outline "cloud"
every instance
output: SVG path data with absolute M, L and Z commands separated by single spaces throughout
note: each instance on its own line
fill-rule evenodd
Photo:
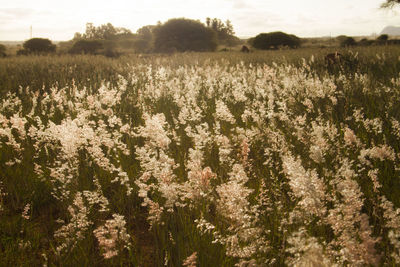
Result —
M 242 0 L 234 0 L 233 3 L 233 8 L 236 9 L 240 9 L 249 8 L 250 6 L 249 4 Z
M 0 8 L 0 28 L 5 28 L 10 26 L 11 25 L 15 26 L 17 25 L 21 25 L 21 22 L 31 18 L 35 12 L 33 9 L 27 8 Z
M 22 19 L 27 17 L 35 13 L 35 10 L 30 8 L 0 8 L 0 18 L 17 19 Z
M 280 25 L 281 25 L 285 22 L 285 18 L 281 15 L 276 13 L 258 9 L 244 8 L 241 12 L 237 12 L 233 13 L 231 20 L 236 32 L 238 36 L 244 36 L 242 37 L 252 36 L 262 32 L 268 32 L 278 30 Z

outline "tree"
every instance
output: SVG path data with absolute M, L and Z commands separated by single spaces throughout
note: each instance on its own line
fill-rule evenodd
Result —
M 360 40 L 357 45 L 362 46 L 369 46 L 374 44 L 374 41 L 373 40 L 369 40 L 366 38 L 364 38 Z
M 56 47 L 49 39 L 41 38 L 33 38 L 23 43 L 23 52 L 19 53 L 21 54 L 44 54 L 54 52 L 56 51 Z
M 86 26 L 86 30 L 84 34 L 82 35 L 78 34 L 74 34 L 76 38 L 80 38 L 94 40 L 112 40 L 124 38 L 128 38 L 133 36 L 132 32 L 128 29 L 124 28 L 116 28 L 110 23 L 104 24 L 97 27 L 94 26 L 93 23 L 87 23 Z
M 151 51 L 151 45 L 149 41 L 142 39 L 138 39 L 133 42 L 133 47 L 136 53 L 147 53 Z
M 336 40 L 340 43 L 341 43 L 347 39 L 349 37 L 345 35 L 340 35 L 336 37 Z
M 294 35 L 290 35 L 282 32 L 272 32 L 270 33 L 262 33 L 258 35 L 252 40 L 252 44 L 254 48 L 266 50 L 267 49 L 276 49 L 281 47 L 285 47 L 296 48 L 300 46 L 300 38 Z
M 353 46 L 357 45 L 357 44 L 354 38 L 350 37 L 347 37 L 341 41 L 340 44 L 341 47 L 346 47 Z
M 227 20 L 224 24 L 220 19 L 214 18 L 215 19 L 207 18 L 206 19 L 206 25 L 207 27 L 212 29 L 213 30 L 217 33 L 218 43 L 220 44 L 224 44 L 230 46 L 236 45 L 236 44 L 240 43 L 240 39 L 233 35 L 236 33 L 234 31 L 233 26 L 230 20 Z
M 76 42 L 75 42 L 71 49 L 70 48 L 69 53 L 74 54 L 97 54 L 100 49 L 103 49 L 103 44 L 98 40 L 85 40 L 83 39 Z
M 381 6 L 381 8 L 393 8 L 396 4 L 400 4 L 400 0 L 386 0 L 386 2 L 384 2 Z
M 0 57 L 6 57 L 6 46 L 2 44 L 0 44 Z
M 135 38 L 136 40 L 136 35 L 134 34 L 128 29 L 120 27 L 115 27 L 110 23 L 104 24 L 96 27 L 93 23 L 87 23 L 85 33 L 75 33 L 73 41 L 73 48 L 71 43 L 70 45 L 69 52 L 72 53 L 97 54 L 102 54 L 106 56 L 115 57 L 120 56 L 120 49 L 132 49 Z M 92 42 L 78 42 L 80 41 L 94 41 Z
M 381 34 L 378 38 L 377 36 L 377 40 L 380 41 L 387 41 L 389 37 L 387 34 Z
M 138 40 L 139 39 L 148 41 L 152 41 L 153 40 L 154 30 L 159 26 L 153 25 L 147 25 L 138 29 L 136 33 L 137 33 Z
M 180 52 L 191 51 L 213 51 L 216 49 L 217 45 L 216 33 L 211 29 L 206 27 L 205 25 L 198 21 L 181 18 L 179 19 L 171 19 L 156 28 L 154 32 L 154 48 L 156 52 L 171 52 L 176 51 Z
M 136 33 L 137 33 L 133 46 L 135 50 L 135 52 L 140 53 L 144 53 L 151 52 L 151 51 L 153 47 L 154 38 L 154 34 L 156 30 L 159 26 L 153 25 L 147 25 L 138 29 Z

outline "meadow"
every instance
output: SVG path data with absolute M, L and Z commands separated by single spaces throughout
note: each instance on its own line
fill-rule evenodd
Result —
M 375 46 L 339 50 L 345 57 L 341 63 L 327 65 L 323 56 L 335 50 L 310 48 L 249 53 L 230 52 L 159 55 L 135 55 L 113 59 L 97 56 L 25 56 L 0 59 L 0 266 L 307 266 L 399 266 L 400 257 L 400 46 Z

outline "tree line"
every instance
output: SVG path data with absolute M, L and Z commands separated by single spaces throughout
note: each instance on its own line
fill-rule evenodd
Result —
M 231 47 L 240 44 L 242 41 L 235 35 L 232 24 L 229 20 L 223 23 L 220 19 L 214 18 L 215 19 L 207 18 L 205 25 L 197 20 L 181 18 L 176 18 L 156 25 L 147 25 L 142 27 L 135 33 L 128 29 L 124 28 L 114 27 L 111 23 L 95 26 L 91 23 L 86 23 L 86 29 L 84 33 L 75 33 L 74 38 L 69 41 L 58 43 L 58 52 L 62 53 L 79 54 L 100 54 L 108 56 L 118 56 L 121 51 L 133 51 L 137 53 L 164 53 L 194 51 L 215 51 L 218 45 Z M 22 49 L 18 51 L 18 55 L 51 53 L 55 51 L 56 46 L 52 44 L 50 40 L 42 38 L 34 38 L 25 42 Z
M 193 51 L 215 51 L 218 46 L 232 47 L 245 43 L 236 36 L 232 24 L 229 20 L 224 22 L 217 18 L 207 18 L 205 23 L 195 20 L 183 18 L 175 18 L 169 20 L 164 23 L 159 22 L 157 25 L 147 25 L 140 28 L 134 33 L 128 29 L 120 27 L 115 27 L 110 23 L 104 24 L 96 27 L 91 23 L 86 23 L 86 29 L 84 33 L 75 33 L 73 40 L 59 43 L 57 49 L 61 53 L 80 54 L 100 54 L 111 57 L 115 57 L 121 54 L 121 51 L 133 51 L 136 53 L 167 53 Z M 256 49 L 266 49 L 297 48 L 301 46 L 302 40 L 298 37 L 294 35 L 281 32 L 272 32 L 270 33 L 261 33 L 254 37 L 247 40 L 247 44 Z M 49 39 L 39 38 L 34 38 L 25 42 L 22 49 L 17 52 L 18 55 L 55 53 L 56 47 Z M 400 44 L 400 40 L 388 40 L 388 35 L 383 35 L 374 40 L 363 39 L 357 43 L 352 37 L 342 36 L 337 37 L 341 46 L 393 44 Z M 400 0 L 387 0 L 380 6 L 383 8 L 391 8 L 396 5 L 400 4 Z M 6 49 L 4 45 L 0 45 L 0 57 L 6 56 Z M 248 52 L 250 50 L 246 46 L 242 46 L 242 51 Z
M 137 53 L 168 53 L 194 51 L 202 52 L 209 51 L 215 51 L 218 46 L 232 47 L 245 43 L 236 36 L 232 24 L 228 19 L 225 23 L 217 18 L 207 18 L 205 23 L 195 20 L 183 18 L 175 18 L 156 25 L 147 25 L 138 29 L 136 33 L 132 33 L 129 29 L 115 27 L 110 23 L 104 24 L 96 27 L 91 23 L 87 23 L 85 33 L 75 33 L 74 38 L 66 42 L 61 42 L 58 46 L 59 53 L 82 54 L 100 54 L 111 57 L 118 56 L 121 51 L 133 51 Z M 300 46 L 300 38 L 280 32 L 261 34 L 251 39 L 250 45 L 258 49 L 271 49 L 282 47 L 289 47 L 294 48 Z M 56 51 L 56 46 L 52 44 L 50 40 L 41 38 L 33 38 L 24 43 L 23 48 L 18 53 L 19 55 L 52 53 Z

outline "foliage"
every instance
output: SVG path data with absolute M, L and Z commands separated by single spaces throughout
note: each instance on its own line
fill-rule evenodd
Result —
M 357 44 L 357 45 L 364 46 L 368 46 L 374 44 L 374 40 L 369 40 L 365 38 L 361 39 Z
M 386 34 L 382 34 L 376 38 L 378 39 L 376 40 L 381 41 L 387 41 L 389 38 L 390 37 Z
M 250 37 L 252 38 L 248 38 L 246 42 L 247 42 L 247 44 L 251 45 L 252 47 L 255 39 L 255 37 Z
M 282 32 L 272 32 L 270 33 L 262 33 L 256 36 L 252 41 L 252 45 L 254 48 L 266 50 L 267 49 L 275 49 L 279 48 L 284 47 L 296 48 L 300 46 L 300 38 L 294 35 L 290 35 Z
M 183 18 L 181 19 L 172 19 L 159 26 L 155 31 L 154 48 L 156 52 L 171 52 L 178 51 L 176 52 L 195 51 L 214 51 L 217 46 L 216 33 L 198 21 Z
M 206 20 L 206 26 L 209 28 L 213 29 L 217 34 L 218 41 L 219 45 L 223 45 L 232 46 L 239 44 L 240 42 L 239 38 L 236 37 L 235 34 L 232 23 L 228 19 L 225 23 L 220 20 L 221 19 L 214 18 L 212 19 L 208 17 Z
M 6 57 L 7 53 L 6 55 L 6 46 L 2 44 L 0 44 L 0 57 Z
M 84 34 L 80 35 L 79 33 L 75 35 L 75 38 L 79 39 L 80 38 L 94 40 L 109 40 L 124 39 L 133 37 L 132 33 L 129 29 L 123 28 L 122 27 L 118 28 L 114 27 L 111 23 L 104 24 L 97 27 L 92 24 L 94 23 L 87 23 L 86 26 L 86 30 Z
M 381 8 L 393 8 L 395 5 L 400 4 L 400 0 L 386 0 L 386 2 L 382 3 Z
M 8 266 L 240 266 L 398 266 L 400 262 L 399 238 L 400 234 L 400 169 L 400 113 L 399 46 L 372 46 L 337 49 L 347 61 L 328 68 L 323 62 L 330 49 L 310 49 L 259 51 L 252 53 L 192 53 L 176 55 L 147 55 L 124 57 L 117 60 L 88 55 L 51 57 L 47 56 L 8 57 L 0 60 L 0 252 L 3 265 Z
M 156 30 L 159 26 L 153 25 L 147 25 L 142 27 L 137 30 L 137 38 L 133 44 L 134 48 L 137 53 L 147 53 L 152 51 L 153 49 L 153 45 L 155 32 Z
M 150 42 L 153 40 L 154 36 L 154 32 L 155 30 L 158 26 L 154 25 L 147 25 L 142 27 L 137 30 L 137 37 L 142 40 L 146 40 L 146 41 Z
M 65 50 L 74 53 L 84 53 L 95 54 L 100 53 L 106 56 L 111 57 L 116 57 L 120 55 L 119 51 L 123 49 L 128 50 L 133 50 L 133 44 L 137 37 L 128 29 L 120 27 L 115 27 L 110 23 L 104 24 L 96 27 L 91 23 L 87 23 L 85 33 L 76 33 L 72 41 L 60 44 L 65 47 L 71 46 Z M 101 46 L 98 44 L 101 43 Z
M 140 53 L 146 53 L 150 52 L 152 47 L 151 46 L 151 42 L 147 40 L 143 39 L 138 39 L 133 42 L 133 47 L 135 51 L 135 52 Z
M 23 43 L 24 53 L 27 54 L 40 54 L 51 53 L 56 51 L 56 45 L 52 44 L 52 43 L 49 39 L 41 38 L 33 38 L 29 40 L 28 40 Z
M 104 49 L 102 48 L 104 47 L 102 42 L 98 40 L 77 40 L 72 47 L 69 52 L 72 54 L 91 54 L 93 55 L 98 53 L 100 49 Z
M 353 37 L 348 37 L 344 39 L 340 44 L 341 47 L 346 47 L 353 46 L 357 45 L 357 43 Z

